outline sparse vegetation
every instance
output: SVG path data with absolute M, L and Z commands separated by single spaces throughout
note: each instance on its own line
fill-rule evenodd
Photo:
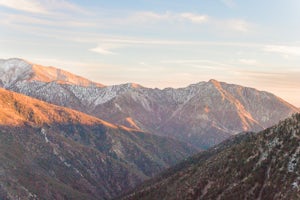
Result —
M 280 123 L 257 134 L 245 134 L 232 139 L 206 151 L 201 153 L 165 172 L 159 176 L 139 187 L 131 193 L 124 196 L 122 200 L 167 199 L 213 199 L 227 200 L 238 199 L 284 199 L 295 200 L 300 199 L 300 164 L 294 160 L 300 156 L 298 151 L 300 140 L 299 134 L 300 130 L 300 114 L 296 114 Z M 289 163 L 294 166 L 289 168 Z
M 11 92 L 0 89 L 0 107 L 6 112 L 1 112 L 0 118 L 0 199 L 12 200 L 17 199 L 79 199 L 106 199 L 114 197 L 124 191 L 132 188 L 144 180 L 174 164 L 180 160 L 196 152 L 196 149 L 178 141 L 130 129 L 121 128 L 82 113 L 69 109 L 56 106 Z

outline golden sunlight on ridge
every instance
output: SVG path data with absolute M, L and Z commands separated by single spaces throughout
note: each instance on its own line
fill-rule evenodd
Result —
M 104 85 L 97 83 L 91 81 L 87 79 L 80 76 L 75 75 L 63 70 L 53 67 L 47 67 L 39 65 L 33 64 L 32 65 L 32 69 L 34 73 L 34 76 L 29 80 L 34 81 L 50 82 L 54 81 L 61 84 L 72 84 L 86 87 L 91 85 L 99 87 L 104 87 Z
M 110 128 L 118 128 L 114 125 L 94 117 L 87 115 L 83 113 L 66 108 L 57 106 L 47 103 L 40 101 L 36 99 L 0 88 L 0 110 L 1 108 L 0 117 L 0 125 L 9 125 L 7 126 L 16 125 L 24 125 L 25 123 L 29 123 L 34 125 L 38 125 L 56 123 L 66 123 L 64 124 L 73 123 L 78 123 L 86 125 L 102 124 L 103 125 Z

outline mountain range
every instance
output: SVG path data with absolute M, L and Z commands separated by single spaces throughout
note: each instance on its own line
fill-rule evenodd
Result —
M 296 114 L 291 117 L 270 128 L 258 133 L 245 133 L 232 138 L 207 151 L 202 152 L 171 168 L 155 178 L 147 182 L 132 192 L 119 199 L 126 200 L 151 200 L 155 199 L 174 200 L 188 199 L 191 200 L 218 200 L 249 199 L 296 200 L 300 199 L 300 114 Z
M 76 199 L 109 199 L 153 176 L 164 169 L 197 152 L 196 149 L 181 142 L 172 139 L 154 135 L 122 126 L 117 126 L 80 112 L 67 108 L 54 105 L 26 96 L 0 88 L 0 199 Z
M 211 80 L 207 82 L 201 82 L 177 89 L 172 88 L 158 89 L 147 88 L 135 83 L 129 83 L 120 85 L 108 86 L 90 81 L 86 79 L 53 67 L 45 67 L 28 62 L 21 59 L 0 60 L 0 86 L 47 102 L 81 111 L 112 123 L 125 126 L 163 136 L 169 137 L 189 143 L 200 149 L 206 149 L 217 144 L 233 135 L 245 131 L 259 131 L 272 125 L 298 111 L 299 109 L 280 98 L 270 93 L 242 86 Z
M 243 199 L 299 199 L 299 113 L 273 127 L 273 125 L 300 110 L 273 94 L 255 89 L 213 80 L 193 84 L 183 88 L 173 88 L 157 89 L 147 88 L 135 83 L 107 86 L 54 67 L 46 67 L 17 58 L 0 61 L 0 94 L 0 199 L 108 199 L 115 198 L 139 185 L 133 192 L 119 198 L 128 199 L 231 199 L 236 197 Z M 190 157 L 202 149 L 209 149 Z M 271 127 L 259 133 L 253 133 Z

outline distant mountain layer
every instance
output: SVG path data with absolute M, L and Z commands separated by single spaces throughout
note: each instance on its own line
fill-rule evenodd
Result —
M 150 89 L 133 83 L 105 87 L 101 85 L 93 84 L 79 84 L 67 82 L 71 84 L 63 84 L 55 78 L 50 79 L 35 79 L 23 77 L 19 78 L 18 73 L 12 73 L 16 71 L 23 71 L 26 65 L 25 61 L 18 59 L 3 60 L 0 66 L 0 70 L 4 68 L 9 64 L 14 70 L 7 74 L 1 76 L 7 79 L 0 78 L 0 86 L 2 81 L 2 86 L 8 89 L 18 92 L 58 105 L 67 107 L 81 111 L 119 125 L 123 125 L 161 135 L 175 138 L 189 143 L 199 148 L 207 148 L 219 143 L 232 135 L 236 134 L 243 131 L 258 131 L 275 124 L 280 120 L 285 118 L 298 111 L 299 109 L 270 93 L 259 91 L 255 89 L 211 80 L 208 82 L 202 82 L 190 85 L 188 87 L 176 89 L 170 88 L 162 89 Z M 35 68 L 34 74 L 43 74 L 44 70 L 47 75 L 48 68 L 39 66 Z M 70 73 L 64 73 L 68 75 L 64 79 L 69 80 L 68 76 L 73 77 Z M 33 75 L 34 78 L 41 75 Z
M 123 192 L 192 154 L 197 151 L 193 148 L 183 143 L 170 139 L 123 127 L 119 127 L 77 111 L 53 105 L 16 93 L 2 89 L 0 89 L 0 199 L 104 199 L 109 199 Z
M 203 152 L 168 170 L 154 179 L 149 181 L 132 192 L 119 199 L 126 200 L 150 200 L 154 199 L 175 200 L 187 199 L 194 200 L 209 200 L 256 199 L 266 199 L 279 200 L 283 199 L 294 200 L 300 199 L 300 114 L 295 114 L 294 116 L 281 122 L 277 125 L 267 129 L 257 134 L 244 134 L 227 141 L 207 151 Z
M 92 86 L 103 87 L 103 85 L 101 84 L 90 81 L 84 78 L 70 73 L 63 70 L 52 67 L 46 67 L 39 65 L 33 64 L 21 59 L 9 59 L 7 60 L 0 60 L 0 84 L 3 87 L 8 88 L 18 82 L 26 80 L 27 81 L 32 82 L 36 81 L 48 83 L 49 82 L 55 82 L 61 84 L 69 84 L 81 86 Z

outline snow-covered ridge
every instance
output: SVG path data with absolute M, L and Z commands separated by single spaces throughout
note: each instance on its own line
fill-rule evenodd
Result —
M 131 84 L 124 84 L 122 85 L 117 85 L 102 87 L 83 87 L 74 85 L 70 85 L 66 86 L 76 97 L 82 101 L 85 101 L 88 105 L 92 105 L 94 107 L 109 101 L 117 96 L 136 89 L 134 86 L 133 88 Z
M 19 81 L 31 78 L 33 75 L 32 64 L 29 63 L 21 59 L 13 58 L 15 59 L 1 60 L 0 61 L 0 86 L 7 88 L 9 87 L 18 81 Z

